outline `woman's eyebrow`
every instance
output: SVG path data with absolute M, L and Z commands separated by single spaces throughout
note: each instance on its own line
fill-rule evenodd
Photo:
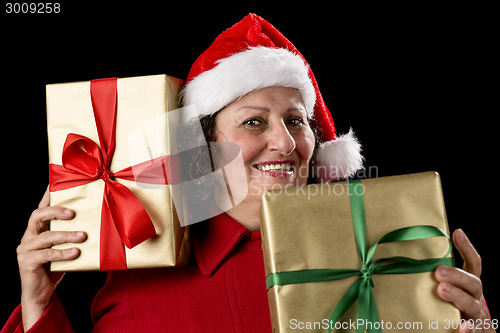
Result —
M 243 106 L 236 110 L 237 111 L 239 111 L 243 109 L 252 109 L 260 111 L 269 112 L 270 112 L 270 108 L 262 106 Z M 298 106 L 292 106 L 287 109 L 287 112 L 296 111 L 305 111 L 305 110 L 302 106 L 296 107 Z
M 261 111 L 270 112 L 270 109 L 268 107 L 254 106 L 244 106 L 235 111 L 240 111 L 240 110 L 248 108 L 248 109 L 252 109 Z
M 292 106 L 288 108 L 287 111 L 287 112 L 294 111 L 304 111 L 305 113 L 305 108 L 302 106 Z

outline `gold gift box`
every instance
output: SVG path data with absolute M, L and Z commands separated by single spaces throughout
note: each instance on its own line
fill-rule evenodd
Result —
M 313 185 L 265 192 L 261 209 L 262 239 L 266 276 L 272 273 L 316 269 L 360 269 L 362 265 L 354 234 L 348 186 L 348 182 L 338 182 L 325 185 Z M 429 225 L 437 227 L 449 234 L 439 174 L 433 172 L 360 180 L 363 186 L 366 221 L 367 244 L 369 248 L 384 235 L 393 230 L 418 225 Z M 380 323 L 371 323 L 381 328 L 383 332 L 409 331 L 416 332 L 453 332 L 444 328 L 460 321 L 459 309 L 439 298 L 436 291 L 437 285 L 433 272 L 411 274 L 373 274 L 372 278 L 374 295 L 380 319 Z M 267 291 L 273 327 L 273 332 L 295 332 L 299 330 L 309 332 L 326 332 L 329 327 L 333 328 L 332 332 L 352 330 L 356 325 L 348 325 L 356 320 L 357 300 L 336 326 L 329 321 L 330 315 L 343 296 L 360 276 L 353 276 L 338 280 L 273 286 Z M 443 237 L 425 239 L 378 245 L 374 260 L 396 256 L 401 256 L 415 259 L 442 258 L 450 246 L 449 240 Z
M 152 75 L 147 76 L 117 79 L 116 145 L 109 169 L 113 172 L 158 157 L 170 155 L 169 138 L 173 135 L 167 131 L 166 113 L 178 108 L 178 93 L 182 84 L 181 80 L 164 75 Z M 117 182 L 126 186 L 140 202 L 152 220 L 157 236 L 149 239 L 131 249 L 125 248 L 127 268 L 139 268 L 162 267 L 186 264 L 189 258 L 189 233 L 187 227 L 181 227 L 172 199 L 169 185 L 153 185 L 145 186 L 135 182 L 116 178 Z M 79 258 L 69 261 L 52 262 L 51 271 L 87 271 L 100 269 L 100 228 L 104 183 L 101 179 L 86 184 L 50 193 L 50 204 L 72 208 L 75 212 L 75 217 L 70 221 L 51 220 L 50 231 L 86 231 L 87 239 L 81 244 L 67 243 L 53 246 L 54 250 L 77 246 L 80 250 Z M 66 136 L 70 133 L 84 135 L 99 144 L 99 139 L 94 118 L 90 93 L 90 81 L 68 83 L 46 85 L 47 108 L 47 122 L 50 164 L 62 165 L 62 152 Z

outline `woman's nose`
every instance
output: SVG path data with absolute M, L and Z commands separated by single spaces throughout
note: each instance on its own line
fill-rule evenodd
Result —
M 296 147 L 296 144 L 294 139 L 286 126 L 283 122 L 278 123 L 280 124 L 275 124 L 272 128 L 269 134 L 268 149 L 270 150 L 279 152 L 281 155 L 286 156 L 291 154 Z

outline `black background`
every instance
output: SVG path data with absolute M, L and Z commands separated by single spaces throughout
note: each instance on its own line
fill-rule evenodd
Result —
M 170 2 L 130 1 L 106 5 L 81 1 L 62 2 L 60 14 L 6 14 L 3 6 L 1 10 L 1 72 L 2 86 L 0 93 L 3 196 L 2 211 L 3 222 L 1 248 L 3 294 L 0 306 L 0 326 L 20 301 L 20 287 L 15 250 L 24 232 L 28 218 L 42 196 L 48 182 L 45 104 L 45 84 L 109 77 L 124 77 L 163 73 L 184 79 L 197 56 L 206 49 L 216 36 L 250 12 L 255 12 L 271 22 L 294 43 L 311 65 L 325 100 L 333 115 L 338 133 L 345 133 L 352 126 L 363 145 L 366 167 L 371 170 L 371 177 L 435 170 L 441 173 L 450 229 L 463 228 L 482 257 L 484 290 L 493 318 L 499 318 L 500 305 L 495 278 L 497 247 L 497 160 L 498 104 L 494 98 L 499 90 L 493 88 L 497 80 L 494 61 L 493 45 L 499 43 L 492 8 L 468 4 L 415 4 L 339 5 L 335 3 L 309 1 L 298 4 L 287 1 L 248 4 L 194 1 L 190 0 L 177 4 Z M 105 278 L 105 273 L 72 273 L 67 275 L 59 288 L 62 299 L 72 319 L 80 311 L 88 321 L 91 297 Z M 75 317 L 73 326 L 86 328 Z

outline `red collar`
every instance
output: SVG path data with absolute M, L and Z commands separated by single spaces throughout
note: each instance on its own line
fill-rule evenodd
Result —
M 191 227 L 192 233 L 192 249 L 199 268 L 203 275 L 207 276 L 211 276 L 220 265 L 229 255 L 242 239 L 246 238 L 255 239 L 260 239 L 260 231 L 251 232 L 245 227 L 224 212 L 206 221 L 196 224 Z

